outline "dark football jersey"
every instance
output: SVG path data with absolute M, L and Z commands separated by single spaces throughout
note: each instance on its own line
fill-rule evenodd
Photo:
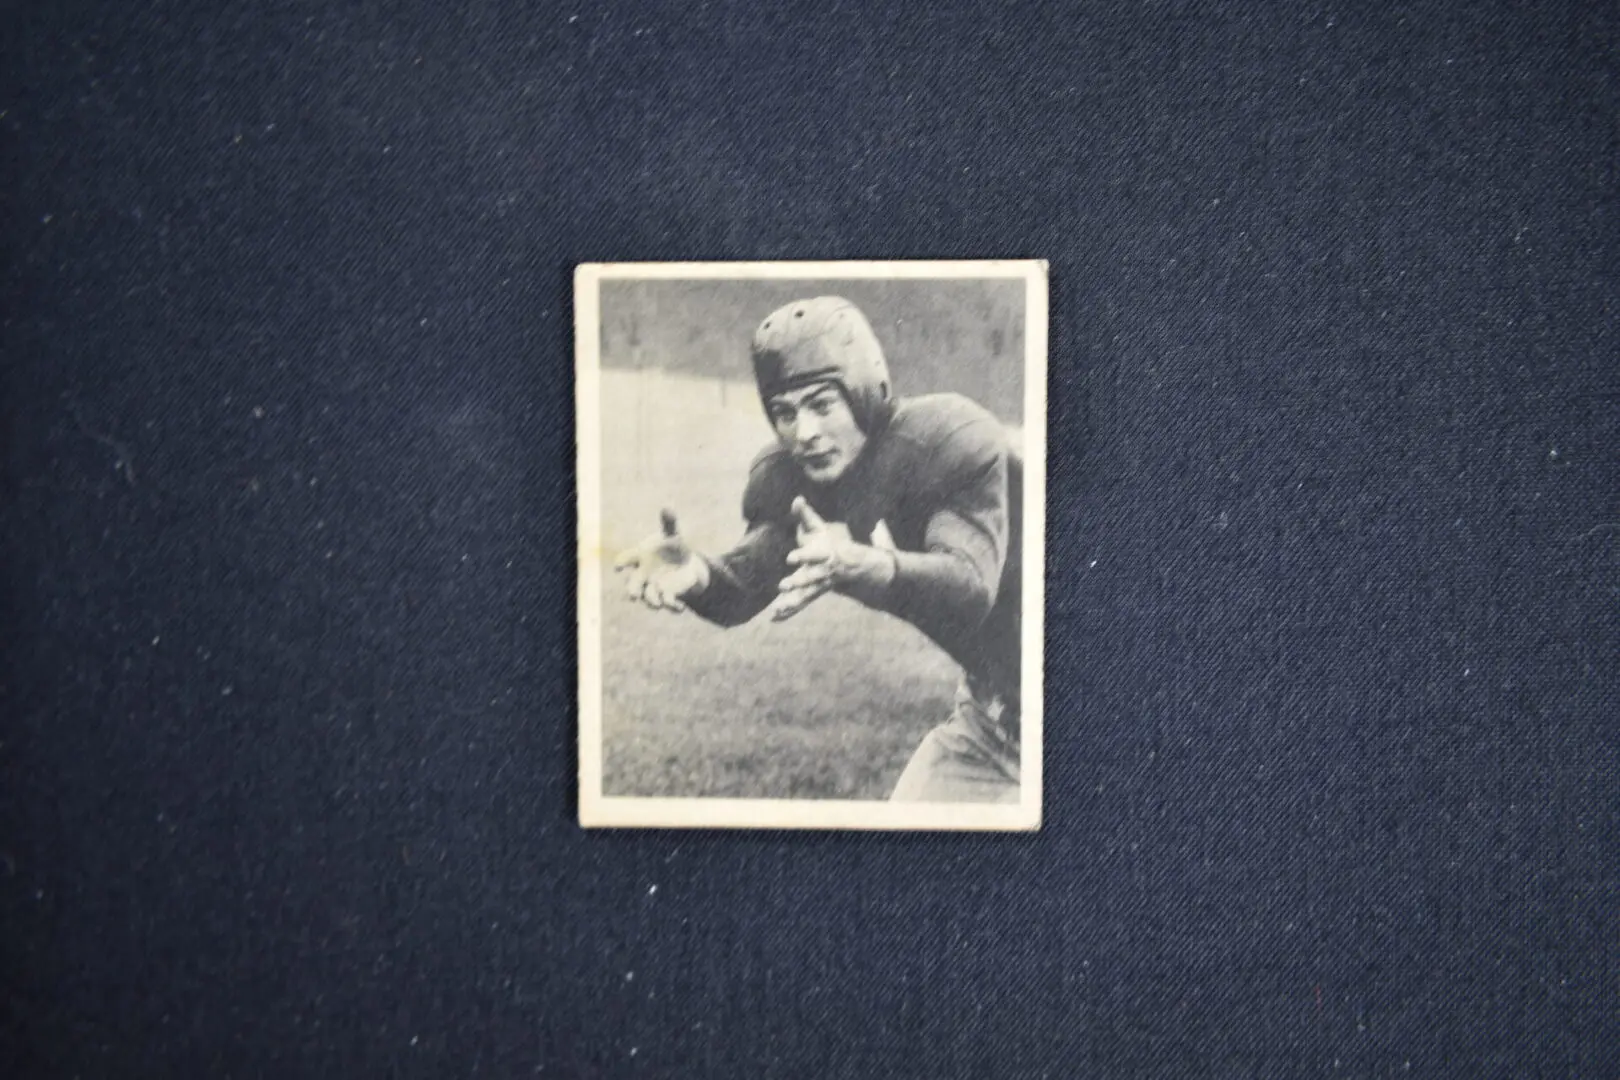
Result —
M 960 663 L 968 677 L 1017 705 L 1020 659 L 1022 463 L 999 420 L 960 394 L 940 394 L 900 400 L 885 428 L 870 437 L 858 460 L 831 486 L 812 485 L 786 451 L 774 445 L 759 456 L 751 468 L 743 500 L 746 534 L 734 549 L 711 560 L 711 586 L 691 603 L 692 611 L 722 625 L 735 625 L 757 616 L 778 594 L 778 583 L 790 570 L 784 559 L 796 544 L 792 500 L 802 495 L 826 521 L 845 523 L 856 540 L 868 544 L 880 522 L 894 542 L 897 573 L 880 607 L 918 627 Z

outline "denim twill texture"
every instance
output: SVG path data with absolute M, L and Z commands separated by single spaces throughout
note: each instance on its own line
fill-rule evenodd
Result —
M 0 1071 L 12 1076 L 1597 1076 L 1618 1074 L 1616 1012 L 1616 253 L 1613 5 L 1119 5 L 615 5 L 38 5 L 5 21 L 0 103 L 4 177 L 4 728 L 0 738 L 0 914 L 8 979 Z M 1021 837 L 580 833 L 575 817 L 571 266 L 586 260 L 1038 256 L 1052 261 L 1046 827 Z

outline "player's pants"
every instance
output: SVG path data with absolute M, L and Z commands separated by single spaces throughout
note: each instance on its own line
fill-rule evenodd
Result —
M 964 679 L 958 688 L 951 718 L 928 733 L 913 755 L 891 795 L 891 800 L 914 802 L 975 802 L 1016 803 L 1019 798 L 1020 766 L 1019 710 Z

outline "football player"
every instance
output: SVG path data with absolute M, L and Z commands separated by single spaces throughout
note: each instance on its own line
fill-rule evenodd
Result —
M 964 671 L 951 716 L 925 736 L 891 793 L 894 800 L 1017 802 L 1020 774 L 1021 461 L 996 417 L 956 393 L 897 398 L 878 339 L 861 311 L 842 297 L 818 297 L 788 304 L 765 317 L 752 338 L 751 355 L 757 386 L 777 439 L 751 465 L 743 498 L 744 536 L 729 552 L 711 557 L 692 551 L 681 537 L 673 514 L 665 511 L 660 532 L 619 557 L 615 568 L 627 573 L 628 596 L 654 609 L 692 612 L 721 626 L 736 626 L 768 610 L 774 620 L 789 619 L 832 590 L 911 622 L 955 659 Z

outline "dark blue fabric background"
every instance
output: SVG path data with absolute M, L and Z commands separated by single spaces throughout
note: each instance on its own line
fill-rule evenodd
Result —
M 1617 19 L 1613 5 L 1213 5 L 833 5 L 788 16 L 745 2 L 615 8 L 578 4 L 13 5 L 3 21 L 5 650 L 0 775 L 5 1074 L 21 1076 L 1620 1076 L 1617 774 Z M 1027 837 L 581 833 L 575 819 L 571 266 L 592 260 L 1043 256 L 1053 268 L 1046 828 Z

